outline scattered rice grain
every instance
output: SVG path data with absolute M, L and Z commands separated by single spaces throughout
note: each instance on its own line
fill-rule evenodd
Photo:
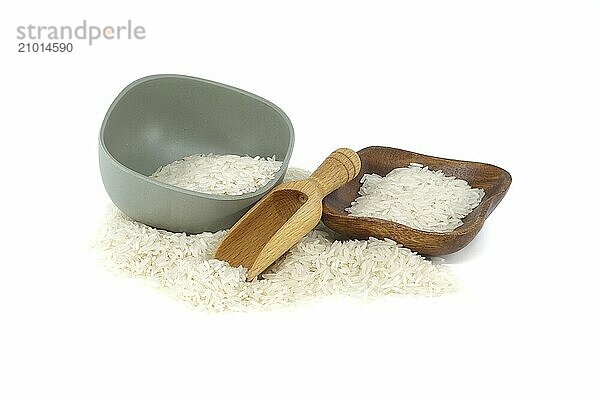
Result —
M 338 241 L 325 227 L 319 227 L 308 234 L 259 279 L 246 283 L 246 269 L 242 267 L 232 268 L 227 263 L 211 258 L 214 250 L 227 231 L 189 235 L 158 230 L 132 220 L 111 205 L 99 234 L 97 243 L 104 265 L 115 272 L 130 277 L 136 277 L 152 283 L 175 297 L 206 311 L 224 311 L 263 310 L 307 301 L 329 295 L 345 295 L 362 298 L 369 298 L 392 295 L 418 295 L 433 296 L 455 291 L 454 277 L 447 267 L 430 261 L 389 239 L 381 240 L 375 239 Z M 308 172 L 289 167 L 285 180 L 296 180 L 307 176 Z M 235 185 L 235 178 L 229 182 Z

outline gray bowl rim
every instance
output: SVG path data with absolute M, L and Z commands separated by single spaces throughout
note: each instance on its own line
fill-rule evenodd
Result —
M 295 138 L 294 128 L 289 118 L 282 109 L 271 102 L 257 95 L 235 87 L 206 79 L 186 75 L 174 74 L 156 74 L 143 77 L 134 81 L 125 87 L 113 101 L 107 111 L 102 123 L 99 135 L 99 143 L 100 147 L 107 157 L 119 168 L 126 173 L 131 174 L 142 180 L 155 185 L 184 194 L 202 198 L 217 200 L 242 200 L 264 195 L 271 190 L 284 174 L 288 166 L 294 144 Z M 108 150 L 104 141 L 104 133 L 107 123 L 111 116 L 112 112 L 121 99 L 134 88 L 146 82 L 166 78 L 171 78 L 186 79 L 203 82 L 231 90 L 250 97 L 261 102 L 271 108 L 282 117 L 289 129 L 290 135 L 290 140 L 285 158 L 282 162 L 282 166 L 271 181 L 256 191 L 240 195 L 223 195 L 203 193 L 182 188 L 162 182 L 142 174 L 127 167 L 118 161 Z

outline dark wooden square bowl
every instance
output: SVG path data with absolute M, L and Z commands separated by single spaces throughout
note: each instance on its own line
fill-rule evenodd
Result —
M 485 220 L 489 216 L 505 195 L 512 181 L 511 175 L 501 168 L 489 164 L 440 158 L 411 152 L 394 148 L 373 146 L 357 151 L 362 163 L 361 169 L 356 178 L 330 194 L 323 201 L 323 212 L 322 219 L 326 226 L 338 233 L 349 238 L 365 239 L 369 237 L 389 238 L 423 255 L 436 256 L 451 254 L 465 247 L 477 234 L 481 229 Z M 485 195 L 480 204 L 467 216 L 463 219 L 463 224 L 452 232 L 442 233 L 421 231 L 391 221 L 375 218 L 350 216 L 345 210 L 357 198 L 361 179 L 364 174 L 376 173 L 383 177 L 395 168 L 408 166 L 411 162 L 423 164 L 433 170 L 441 170 L 444 174 L 466 180 L 473 187 L 485 189 Z

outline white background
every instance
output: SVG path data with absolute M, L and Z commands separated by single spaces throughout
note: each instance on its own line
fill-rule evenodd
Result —
M 264 398 L 598 398 L 598 242 L 597 137 L 600 132 L 600 4 L 593 1 L 522 1 L 478 1 L 360 2 L 154 2 L 16 2 L 4 5 L 1 17 L 2 63 L 2 273 L 0 277 L 0 398 Z M 313 168 L 333 149 L 342 145 L 357 149 L 370 145 L 386 145 L 444 157 L 490 162 L 506 169 L 514 176 L 512 188 L 470 247 L 448 258 L 463 287 L 459 294 L 431 299 L 392 298 L 367 304 L 341 297 L 278 312 L 208 315 L 99 268 L 87 247 L 109 200 L 101 184 L 96 155 L 97 136 L 103 115 L 118 92 L 136 78 L 155 73 L 181 73 L 223 82 L 259 94 L 283 108 L 294 123 L 297 139 L 291 165 Z M 130 20 L 147 28 L 144 41 L 100 41 L 91 46 L 77 40 L 72 54 L 17 54 L 17 25 L 79 25 L 84 18 L 95 25 L 118 25 Z

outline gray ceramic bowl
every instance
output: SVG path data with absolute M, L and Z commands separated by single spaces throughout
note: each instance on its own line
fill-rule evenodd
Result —
M 114 204 L 127 215 L 136 220 L 151 226 L 177 232 L 195 233 L 229 228 L 256 202 L 283 179 L 293 149 L 294 133 L 290 120 L 281 109 L 263 98 L 230 86 L 197 78 L 178 75 L 156 75 L 140 79 L 127 86 L 112 103 L 104 119 L 99 136 L 99 153 L 100 169 L 104 185 Z M 274 156 L 284 164 L 272 182 L 255 192 L 233 196 L 203 194 L 159 182 L 149 177 L 159 167 L 194 153 L 203 153 Z

